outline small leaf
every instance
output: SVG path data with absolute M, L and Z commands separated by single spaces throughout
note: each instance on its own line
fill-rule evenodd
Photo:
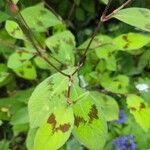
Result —
M 120 11 L 113 16 L 114 17 L 121 21 L 122 21 L 128 24 L 141 29 L 147 31 L 149 31 L 150 33 L 150 10 L 145 8 L 141 8 L 131 7 L 133 8 L 128 8 L 120 10 Z
M 7 63 L 7 66 L 13 70 L 17 75 L 23 78 L 31 80 L 36 79 L 36 70 L 32 63 L 30 62 L 32 61 L 28 61 L 34 56 L 30 53 L 28 52 L 30 51 L 27 51 L 23 49 L 24 50 L 20 50 L 16 52 L 11 55 L 10 56 Z
M 46 44 L 51 51 L 52 51 L 53 55 L 57 58 L 62 62 L 67 65 L 72 65 L 73 67 L 74 63 L 74 52 L 73 52 L 75 48 L 75 38 L 73 34 L 69 31 L 62 31 L 64 32 L 57 33 L 50 37 L 46 40 Z
M 18 24 L 14 21 L 8 20 L 7 20 L 5 24 L 5 28 L 9 35 L 17 39 L 24 39 L 22 40 L 26 39 L 26 38 Z
M 127 104 L 131 114 L 133 115 L 136 121 L 143 129 L 143 130 L 148 131 L 150 127 L 150 108 L 144 101 L 142 98 L 136 95 L 131 95 L 127 97 Z
M 34 31 L 42 32 L 46 31 L 48 27 L 51 27 L 62 23 L 58 20 L 58 19 L 52 12 L 45 8 L 44 7 L 44 3 L 41 3 L 37 4 L 37 5 L 25 8 L 21 13 L 27 23 L 31 29 L 36 30 Z
M 134 50 L 139 49 L 146 45 L 150 42 L 150 38 L 147 36 L 141 34 L 135 33 L 127 33 L 129 34 L 124 34 L 119 36 L 114 39 L 114 46 L 115 44 L 117 48 L 118 47 L 119 50 Z
M 58 107 L 53 109 L 52 113 L 50 113 L 46 123 L 43 124 L 38 130 L 35 138 L 35 142 L 34 149 L 37 150 L 42 150 L 40 149 L 47 150 L 56 150 L 59 148 L 66 142 L 70 135 L 73 127 L 74 120 L 73 111 L 71 107 L 67 107 L 66 105 L 62 105 Z
M 129 79 L 128 77 L 124 75 L 120 75 L 112 77 L 109 77 L 111 76 L 107 73 L 105 73 L 101 75 L 100 80 L 100 85 L 106 89 L 107 90 L 115 93 L 119 93 L 117 94 L 122 93 L 122 94 L 124 93 L 128 93 L 129 89 Z

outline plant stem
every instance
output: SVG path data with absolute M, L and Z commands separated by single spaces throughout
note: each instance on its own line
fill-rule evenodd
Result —
M 108 21 L 110 19 L 123 8 L 129 4 L 132 0 L 128 0 L 124 3 L 118 8 L 113 11 L 113 12 L 108 15 L 106 15 L 111 4 L 112 0 L 109 0 L 108 4 L 105 9 L 101 17 L 101 21 L 104 22 Z
M 17 21 L 22 30 L 26 36 L 29 40 L 33 47 L 35 48 L 38 53 L 38 55 L 42 58 L 51 66 L 56 70 L 63 75 L 67 77 L 71 77 L 69 75 L 65 73 L 60 70 L 54 65 L 53 66 L 53 62 L 52 64 L 47 57 L 43 55 L 43 51 L 40 51 L 44 48 L 42 47 L 38 47 L 35 42 L 34 39 L 35 38 L 32 32 L 31 30 L 30 32 L 30 29 L 27 24 L 20 12 L 18 13 L 18 17 Z M 53 59 L 57 60 L 57 59 L 53 57 Z M 41 45 L 42 44 L 38 45 L 41 46 Z
M 72 75 L 77 74 L 75 73 L 79 71 L 79 70 L 83 65 L 86 59 L 86 55 L 88 51 L 89 50 L 92 43 L 96 35 L 100 28 L 101 24 L 102 23 L 100 19 L 99 20 L 98 24 L 94 31 L 88 44 L 83 54 L 80 59 L 77 67 L 73 73 L 72 74 Z
M 72 6 L 68 14 L 67 20 L 70 20 L 73 13 L 76 5 L 74 1 L 72 5 Z

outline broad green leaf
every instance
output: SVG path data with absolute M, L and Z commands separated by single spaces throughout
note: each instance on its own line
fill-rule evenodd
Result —
M 73 110 L 71 106 L 67 107 L 67 105 L 65 104 L 60 106 L 59 106 L 53 109 L 51 113 L 50 112 L 48 119 L 47 117 L 47 122 L 42 125 L 38 130 L 36 135 L 35 140 L 34 150 L 42 150 L 40 149 L 47 150 L 56 150 L 65 144 L 65 143 L 69 137 L 71 133 L 73 127 L 74 121 Z
M 62 62 L 65 64 L 74 66 L 74 57 L 75 43 L 75 39 L 73 34 L 69 31 L 62 31 L 64 32 L 57 33 L 50 37 L 46 40 L 46 44 L 51 51 L 52 51 L 53 55 L 57 58 Z
M 23 107 L 25 108 L 22 108 L 17 111 L 16 112 L 12 117 L 10 123 L 13 125 L 17 125 L 24 124 L 29 122 L 28 112 L 27 107 Z
M 7 66 L 4 64 L 0 64 L 0 87 L 1 87 L 9 83 L 10 79 L 10 75 L 7 71 Z
M 28 52 L 30 51 L 27 51 L 23 49 L 24 50 L 19 50 L 11 55 L 10 56 L 8 60 L 7 66 L 10 68 L 20 77 L 31 80 L 36 79 L 36 70 L 34 66 L 31 62 L 32 61 L 28 61 L 34 56 L 30 53 Z
M 8 19 L 9 17 L 9 15 L 4 12 L 0 11 L 0 23 Z
M 35 127 L 34 129 L 30 129 L 28 132 L 26 141 L 26 145 L 28 150 L 33 150 L 34 148 L 34 141 L 37 130 Z
M 9 35 L 17 39 L 20 39 L 25 40 L 26 38 L 21 29 L 17 23 L 15 21 L 7 20 L 5 24 L 5 28 Z
M 65 99 L 66 92 L 68 88 L 68 78 L 59 73 L 55 73 L 57 74 L 54 74 L 42 82 L 36 87 L 29 100 L 28 107 L 29 111 L 30 123 L 31 128 L 33 128 L 41 126 L 47 119 L 49 115 L 53 108 L 57 106 L 63 104 L 61 103 L 66 103 L 66 97 Z M 69 73 L 72 72 L 72 69 L 70 69 L 66 71 Z
M 94 100 L 95 99 L 97 102 L 98 100 L 101 106 L 101 108 L 107 121 L 109 121 L 118 120 L 119 114 L 119 107 L 117 103 L 113 97 L 106 95 L 102 93 L 96 92 L 90 92 L 90 93 Z
M 61 23 L 57 17 L 50 11 L 48 9 L 44 8 L 44 3 L 41 3 L 37 4 L 37 5 L 25 8 L 21 13 L 27 23 L 31 29 L 32 29 L 39 32 L 43 32 L 47 30 L 47 28 L 60 24 L 61 24 Z
M 85 92 L 78 96 L 78 100 L 75 103 L 73 107 L 75 120 L 74 123 L 74 125 L 73 134 L 78 141 L 88 148 L 91 149 L 97 150 L 102 149 L 105 143 L 107 131 L 107 126 L 106 121 L 103 114 L 102 109 L 101 111 L 100 101 L 99 101 L 92 96 L 91 97 L 91 93 L 87 92 Z
M 145 8 L 141 8 L 131 7 L 133 8 L 128 8 L 120 10 L 120 11 L 113 16 L 114 17 L 121 21 L 122 21 L 128 24 L 141 29 L 147 31 L 149 31 L 150 33 L 150 10 Z
M 0 149 L 3 150 L 9 150 L 9 141 L 3 140 L 1 141 L 0 142 Z
M 120 94 L 119 93 L 123 94 L 124 93 L 128 93 L 129 89 L 129 79 L 128 77 L 124 75 L 120 75 L 112 77 L 107 73 L 105 73 L 101 75 L 100 78 L 100 85 L 106 89 L 106 90 L 116 93 Z
M 150 108 L 144 100 L 140 97 L 136 95 L 131 95 L 127 97 L 127 104 L 131 114 L 133 115 L 136 121 L 143 129 L 143 130 L 148 131 L 150 127 Z
M 119 36 L 114 39 L 114 46 L 115 44 L 117 48 L 121 50 L 134 50 L 139 49 L 148 44 L 149 42 L 150 44 L 150 37 L 146 36 L 142 34 L 134 33 L 127 33 L 129 34 L 124 34 Z

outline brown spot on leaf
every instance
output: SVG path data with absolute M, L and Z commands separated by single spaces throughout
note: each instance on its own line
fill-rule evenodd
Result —
M 47 83 L 49 85 L 54 85 L 53 78 L 50 78 Z
M 122 36 L 122 37 L 125 42 L 128 42 L 122 47 L 125 49 L 127 49 L 129 46 L 130 40 L 129 42 L 128 37 L 129 36 L 126 35 Z
M 42 26 L 44 26 L 42 22 L 39 20 L 37 21 L 37 25 L 44 27 Z
M 62 125 L 58 125 L 60 126 L 55 129 L 56 132 L 60 130 L 61 131 L 64 133 L 68 131 L 71 126 L 69 123 L 66 123 Z
M 149 30 L 150 30 L 150 23 L 149 23 L 145 25 L 145 28 Z
M 23 63 L 27 60 L 25 59 L 20 59 L 20 62 Z
M 134 107 L 130 107 L 131 112 L 132 111 L 136 111 L 137 109 Z
M 89 123 L 91 123 L 94 119 L 98 119 L 99 118 L 98 115 L 98 111 L 95 104 L 93 104 L 91 109 L 89 113 L 88 114 L 89 118 L 90 117 Z
M 129 43 L 127 43 L 122 47 L 125 49 L 127 49 L 129 47 Z
M 128 36 L 127 35 L 123 35 L 122 37 L 124 41 L 129 42 L 128 40 Z
M 144 103 L 140 103 L 140 109 L 144 109 L 146 107 Z
M 79 127 L 80 123 L 86 123 L 86 122 L 83 117 L 75 116 L 75 123 L 74 121 L 75 126 Z
M 29 69 L 33 68 L 32 67 L 32 65 L 27 65 L 26 67 Z
M 47 123 L 52 124 L 53 128 L 54 129 L 56 125 L 57 122 L 56 121 L 55 115 L 52 113 L 49 117 L 47 121 Z
M 19 73 L 23 76 L 24 75 L 24 71 L 22 70 L 20 70 Z
M 47 14 L 46 13 L 46 11 L 44 10 L 40 10 L 40 14 L 43 15 Z
M 14 32 L 21 30 L 19 29 L 21 28 L 18 27 L 14 28 L 14 30 L 10 33 L 13 35 L 16 33 Z

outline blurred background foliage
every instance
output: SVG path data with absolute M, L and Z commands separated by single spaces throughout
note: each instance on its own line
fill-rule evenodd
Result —
M 144 131 L 145 126 L 136 120 L 136 117 L 129 113 L 128 107 L 125 101 L 126 98 L 129 94 L 134 93 L 142 97 L 147 104 L 150 105 L 150 37 L 149 33 L 128 25 L 119 21 L 116 19 L 112 19 L 102 25 L 100 30 L 89 50 L 86 63 L 79 73 L 80 85 L 81 86 L 90 90 L 96 90 L 109 95 L 115 99 L 119 105 L 119 109 L 124 111 L 120 115 L 119 120 L 109 121 L 109 132 L 107 142 L 104 149 L 105 150 L 117 149 L 118 141 L 111 142 L 121 136 L 124 143 L 126 139 L 125 136 L 130 135 L 134 135 L 129 137 L 130 141 L 129 143 L 134 147 L 135 142 L 137 149 L 141 150 L 150 149 L 150 130 Z M 19 150 L 32 149 L 32 135 L 33 133 L 29 132 L 29 122 L 27 106 L 28 100 L 36 85 L 52 74 L 56 72 L 54 69 L 49 66 L 39 58 L 35 56 L 30 44 L 25 39 L 18 28 L 17 34 L 13 34 L 12 31 L 14 25 L 11 19 L 6 21 L 8 11 L 6 5 L 6 1 L 4 0 L 0 2 L 0 65 L 0 150 Z M 56 24 L 49 28 L 49 22 L 47 22 L 48 27 L 40 28 L 40 21 L 34 30 L 36 38 L 40 41 L 43 46 L 53 50 L 53 52 L 48 51 L 47 53 L 51 53 L 59 59 L 63 61 L 64 60 L 65 65 L 61 65 L 53 60 L 55 65 L 61 69 L 65 68 L 68 65 L 72 65 L 76 64 L 87 44 L 85 41 L 91 36 L 106 5 L 103 0 L 46 0 L 45 7 L 55 14 L 57 19 Z M 60 150 L 80 150 L 87 149 L 80 145 L 72 136 Z M 44 1 L 40 0 L 20 0 L 17 5 L 23 10 Z M 150 0 L 134 0 L 130 6 L 150 9 Z M 57 50 L 57 40 L 65 37 L 66 36 L 70 38 L 73 46 L 60 44 L 60 46 Z M 124 36 L 128 36 L 132 43 L 126 51 L 121 40 Z M 110 12 L 122 4 L 123 0 L 116 0 L 110 8 Z M 115 45 L 120 46 L 119 49 L 108 43 L 118 43 Z M 65 32 L 57 37 L 54 37 L 56 33 L 61 33 Z M 21 61 L 24 61 L 24 59 L 28 60 L 22 65 Z M 70 52 L 68 60 L 65 56 Z M 29 48 L 33 53 L 28 53 Z M 50 45 L 51 41 L 55 45 Z M 51 18 L 45 18 L 46 21 Z M 62 48 L 62 52 L 58 50 Z M 71 31 L 66 32 L 67 29 Z M 100 48 L 99 45 L 103 44 Z M 27 14 L 28 16 L 33 14 Z

